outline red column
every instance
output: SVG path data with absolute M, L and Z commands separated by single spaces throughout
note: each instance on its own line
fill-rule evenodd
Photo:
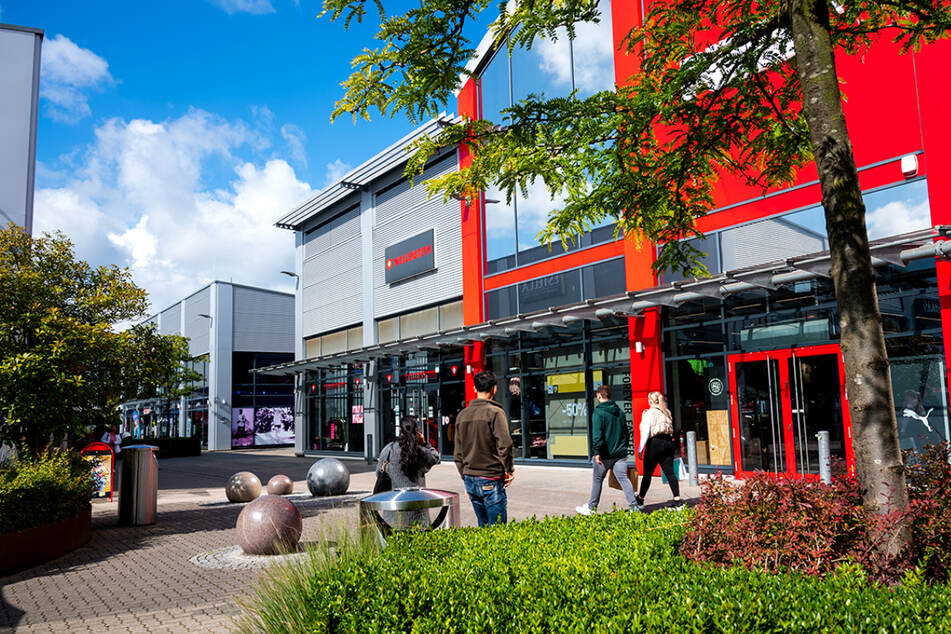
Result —
M 927 162 L 929 204 L 933 225 L 951 224 L 951 123 L 948 116 L 948 109 L 951 102 L 951 89 L 946 80 L 947 67 L 951 59 L 951 42 L 943 40 L 924 48 L 915 55 L 919 107 L 924 157 Z M 944 346 L 946 371 L 951 369 L 951 262 L 938 259 L 936 267 Z
M 461 232 L 463 268 L 463 316 L 465 326 L 481 323 L 484 319 L 484 304 L 483 277 L 484 265 L 482 231 L 482 217 L 480 204 L 471 205 L 464 201 L 460 203 L 461 219 Z M 465 352 L 466 373 L 465 384 L 467 402 L 475 397 L 475 390 L 471 379 L 471 375 L 484 369 L 484 346 L 481 342 L 466 347 Z M 478 97 L 477 82 L 470 78 L 463 87 L 458 96 L 458 106 L 459 114 L 470 119 L 478 118 Z M 473 149 L 467 143 L 459 147 L 459 157 L 460 169 L 471 166 Z

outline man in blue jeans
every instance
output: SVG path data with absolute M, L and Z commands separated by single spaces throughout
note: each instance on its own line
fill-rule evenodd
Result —
M 464 483 L 480 527 L 507 522 L 507 498 L 505 490 L 514 478 L 513 446 L 507 417 L 501 405 L 493 400 L 498 386 L 496 375 L 489 370 L 474 374 L 473 380 L 477 398 L 471 401 L 465 409 L 457 415 L 454 460 Z

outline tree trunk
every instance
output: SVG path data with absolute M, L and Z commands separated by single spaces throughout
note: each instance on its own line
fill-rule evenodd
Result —
M 831 256 L 831 274 L 837 303 L 846 380 L 846 391 L 851 417 L 857 474 L 865 490 L 864 505 L 873 512 L 884 514 L 905 509 L 908 499 L 899 444 L 889 369 L 868 242 L 864 206 L 852 149 L 846 126 L 829 29 L 829 7 L 826 0 L 791 0 L 789 16 L 803 98 L 803 109 L 808 124 L 820 181 Z M 902 526 L 889 536 L 883 548 L 886 553 L 896 553 L 907 544 L 909 537 L 907 527 Z

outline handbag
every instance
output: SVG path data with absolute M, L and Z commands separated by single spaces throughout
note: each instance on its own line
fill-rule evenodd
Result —
M 380 463 L 380 467 L 377 471 L 377 478 L 373 489 L 372 494 L 376 494 L 392 490 L 393 487 L 391 478 L 388 472 L 389 466 L 389 460 L 386 460 Z
M 631 481 L 632 486 L 636 491 L 638 484 L 638 473 L 636 468 L 628 466 L 627 472 L 629 480 Z M 608 483 L 609 487 L 619 490 L 623 490 L 612 469 L 608 473 Z

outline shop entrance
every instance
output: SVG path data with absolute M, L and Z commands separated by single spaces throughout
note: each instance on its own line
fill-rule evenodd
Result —
M 388 400 L 388 411 L 384 415 L 384 443 L 394 440 L 399 421 L 405 414 L 418 417 L 420 430 L 428 444 L 437 449 L 442 456 L 452 456 L 454 451 L 454 437 L 456 416 L 465 407 L 465 394 L 463 382 L 411 384 L 393 388 L 386 392 Z
M 731 391 L 732 426 L 736 474 L 741 477 L 760 471 L 805 476 L 819 473 L 817 432 L 830 431 L 830 450 L 832 457 L 845 461 L 850 469 L 854 463 L 850 423 L 844 384 L 844 370 L 838 344 L 738 354 L 728 356 L 728 368 Z

